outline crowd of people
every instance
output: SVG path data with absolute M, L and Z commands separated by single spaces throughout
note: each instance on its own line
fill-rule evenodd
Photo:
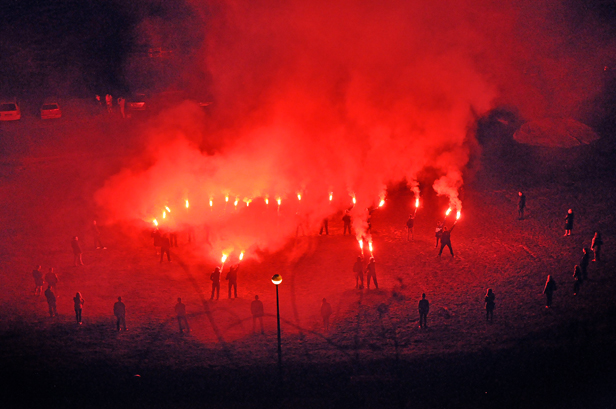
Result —
M 57 315 L 57 302 L 56 287 L 59 280 L 52 267 L 44 276 L 40 264 L 32 272 L 35 283 L 34 295 L 45 295 L 48 305 L 50 318 Z M 583 248 L 581 260 L 573 269 L 573 295 L 579 294 L 583 283 L 587 280 L 591 248 L 594 256 L 591 262 L 598 262 L 601 258 L 601 248 L 603 244 L 601 233 L 596 231 L 589 248 Z M 371 282 L 378 291 L 375 257 L 370 257 L 365 268 L 363 256 L 359 255 L 352 268 L 355 278 L 355 288 L 363 291 L 365 275 L 365 286 L 369 291 Z M 165 253 L 169 262 L 171 261 L 170 248 L 177 247 L 177 232 L 164 233 L 156 229 L 151 233 L 162 264 Z M 454 254 L 451 242 L 451 232 L 455 229 L 457 219 L 449 229 L 445 226 L 446 219 L 438 222 L 435 230 L 436 248 L 440 247 L 438 254 L 439 258 L 444 248 L 448 247 L 452 258 Z M 228 299 L 237 298 L 237 284 L 240 262 L 230 267 L 225 278 L 228 283 Z M 264 312 L 263 305 L 257 294 L 251 304 L 251 311 L 253 318 L 253 332 L 257 332 L 257 321 L 260 325 L 261 333 L 263 333 L 263 320 Z M 126 330 L 126 307 L 120 296 L 113 306 L 113 313 L 116 318 L 116 331 Z M 181 333 L 190 331 L 186 313 L 186 307 L 178 297 L 175 312 Z M 209 276 L 212 283 L 210 300 L 219 300 L 222 267 L 217 267 Z M 427 328 L 427 317 L 430 305 L 424 292 L 418 304 L 419 328 Z M 488 288 L 483 301 L 487 320 L 492 322 L 495 306 L 495 295 L 493 289 Z M 553 293 L 557 290 L 557 285 L 552 275 L 548 275 L 543 291 L 546 299 L 546 309 L 552 306 Z M 74 266 L 83 266 L 82 253 L 79 238 L 75 235 L 71 241 L 74 258 Z M 324 330 L 329 331 L 332 312 L 331 306 L 323 297 L 321 309 Z M 78 324 L 82 325 L 82 313 L 85 300 L 78 291 L 73 299 L 76 320 Z M 565 218 L 565 236 L 570 236 L 574 226 L 574 212 L 569 208 Z M 97 249 L 107 249 L 102 244 L 100 231 L 95 220 L 92 225 L 95 245 Z M 526 206 L 526 196 L 519 191 L 518 210 L 518 220 L 523 220 Z M 406 223 L 408 241 L 414 240 L 414 221 L 415 215 L 411 214 Z M 344 234 L 350 231 L 350 215 L 348 211 L 343 214 Z M 329 234 L 328 223 L 324 221 L 318 234 Z M 47 289 L 43 292 L 44 283 L 47 283 Z M 189 243 L 193 235 L 189 234 Z

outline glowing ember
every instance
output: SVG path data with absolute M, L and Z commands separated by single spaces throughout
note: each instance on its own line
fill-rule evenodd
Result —
M 167 206 L 165 206 L 165 209 L 168 210 L 166 211 L 170 213 L 171 212 L 169 207 Z
M 382 198 L 378 206 L 379 207 L 383 207 L 385 203 L 385 200 L 383 199 Z
M 450 213 L 452 209 L 450 207 L 446 212 L 446 216 L 448 216 Z
M 419 206 L 419 198 L 416 198 L 415 205 L 416 208 L 420 207 Z
M 461 211 L 459 210 L 457 211 L 456 220 L 457 220 L 459 219 L 461 215 Z
M 227 255 L 223 253 L 221 260 L 222 264 L 223 262 L 224 264 L 228 256 Z
M 160 225 L 159 224 L 157 220 L 155 219 L 153 219 L 153 224 L 156 226 Z
M 298 193 L 297 196 L 299 201 L 301 201 L 302 196 L 301 198 L 301 194 Z
M 187 199 L 185 202 L 185 207 L 188 208 L 189 208 L 189 202 Z
M 329 197 L 329 201 L 331 202 L 333 198 L 333 192 L 330 192 Z
M 242 251 L 239 257 L 240 262 L 242 260 L 244 256 L 244 252 Z

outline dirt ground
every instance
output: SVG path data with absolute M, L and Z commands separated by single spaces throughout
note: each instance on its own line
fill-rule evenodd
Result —
M 27 117 L 20 123 L 0 124 L 0 236 L 1 312 L 0 316 L 1 398 L 7 407 L 215 407 L 228 408 L 287 407 L 367 407 L 452 408 L 494 405 L 500 407 L 615 407 L 616 309 L 614 265 L 615 180 L 611 172 L 554 172 L 540 182 L 527 182 L 528 173 L 480 171 L 465 188 L 463 217 L 452 234 L 455 258 L 446 251 L 440 259 L 434 247 L 434 226 L 445 202 L 428 193 L 416 217 L 415 241 L 407 241 L 404 226 L 412 197 L 406 190 L 391 191 L 386 207 L 373 215 L 373 233 L 379 290 L 356 290 L 351 268 L 358 252 L 356 239 L 342 235 L 340 216 L 332 217 L 329 236 L 319 236 L 315 230 L 290 241 L 282 251 L 242 262 L 237 299 L 227 300 L 226 281 L 222 283 L 220 300 L 211 302 L 209 274 L 218 260 L 202 261 L 183 235 L 172 252 L 173 263 L 159 264 L 147 231 L 129 224 L 100 225 L 106 250 L 95 250 L 89 224 L 97 213 L 92 197 L 95 191 L 144 147 L 138 136 L 143 119 L 124 121 L 75 104 L 60 121 L 43 122 Z M 34 297 L 31 271 L 36 264 L 55 267 L 58 275 L 58 318 L 49 318 L 44 297 Z M 605 244 L 602 263 L 592 263 L 579 295 L 573 296 L 573 270 L 597 228 L 602 231 Z M 269 278 L 276 272 L 284 277 L 279 289 L 282 327 L 282 382 L 277 367 L 275 289 Z M 265 335 L 253 334 L 250 303 L 257 294 L 265 305 Z M 179 334 L 173 312 L 177 296 L 186 304 L 192 331 L 187 336 Z M 116 333 L 112 305 L 120 294 L 127 307 L 127 332 Z M 417 302 L 424 291 L 431 304 L 427 330 L 418 328 Z M 70 240 L 75 234 L 84 240 L 84 267 L 73 267 Z M 559 283 L 552 309 L 546 309 L 542 290 L 548 273 Z M 78 290 L 86 300 L 83 326 L 75 324 L 71 299 Z M 482 300 L 488 287 L 496 293 L 494 320 L 486 323 Z M 320 315 L 321 298 L 327 298 L 334 309 L 330 332 L 324 331 Z M 516 221 L 517 189 L 525 188 L 528 206 L 526 220 Z M 563 237 L 566 209 L 573 208 L 577 218 L 572 237 Z

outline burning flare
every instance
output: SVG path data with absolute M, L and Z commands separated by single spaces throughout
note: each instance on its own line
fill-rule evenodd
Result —
M 227 255 L 223 253 L 222 257 L 221 258 L 221 262 L 224 264 L 225 263 L 228 256 Z
M 268 205 L 269 205 L 269 200 L 267 197 L 263 200 L 265 200 L 265 204 Z
M 229 197 L 227 194 L 225 197 L 225 202 L 228 202 L 229 201 Z
M 213 205 L 213 200 L 211 199 L 210 198 L 209 203 L 210 207 L 214 206 Z
M 329 197 L 329 201 L 331 202 L 333 198 L 333 192 L 330 192 Z
M 165 209 L 168 210 L 166 211 L 170 213 L 171 211 L 169 207 L 167 206 L 165 206 Z
M 162 214 L 163 219 L 166 218 L 166 213 L 164 210 Z
M 298 193 L 297 196 L 299 201 L 301 201 L 302 197 L 300 193 Z
M 278 206 L 282 205 L 281 204 L 281 198 L 278 198 L 277 201 Z
M 354 196 L 353 195 L 352 200 L 353 204 L 355 205 L 357 201 L 356 202 L 356 197 Z
M 189 208 L 189 202 L 186 198 L 185 203 L 185 207 L 188 208 Z
M 419 206 L 419 198 L 416 198 L 415 205 L 416 208 L 420 207 Z
M 369 242 L 369 248 L 371 255 L 373 251 L 373 247 L 372 242 Z
M 158 219 L 153 219 L 153 224 L 156 226 L 160 225 L 159 224 L 157 220 Z
M 239 257 L 239 260 L 242 261 L 244 256 L 244 252 L 242 251 Z
M 383 207 L 385 203 L 385 200 L 383 199 L 382 198 L 378 206 L 379 207 Z
M 450 208 L 449 207 L 445 214 L 447 216 L 450 214 L 452 209 Z
M 457 211 L 456 220 L 460 220 L 459 219 L 461 215 L 461 211 L 459 210 Z

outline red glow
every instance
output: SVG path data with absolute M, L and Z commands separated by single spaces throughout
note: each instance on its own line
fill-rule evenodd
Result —
M 221 262 L 224 264 L 228 256 L 226 256 L 228 255 L 223 253 L 222 257 L 221 258 Z
M 385 200 L 383 199 L 382 198 L 378 206 L 379 207 L 383 207 L 385 203 Z
M 302 198 L 301 194 L 298 193 L 297 196 L 297 197 L 300 202 Z
M 372 242 L 369 242 L 369 248 L 371 255 L 373 251 L 373 246 Z
M 333 198 L 333 193 L 332 191 L 329 195 L 329 201 L 331 202 Z
M 244 256 L 244 252 L 242 251 L 239 257 L 239 260 L 242 261 Z
M 419 198 L 416 198 L 415 205 L 416 208 L 420 207 L 419 206 Z
M 461 215 L 461 211 L 459 210 L 457 211 L 456 220 L 459 220 Z
M 160 225 L 159 224 L 157 220 L 158 219 L 153 219 L 153 224 L 156 226 Z
M 452 209 L 450 208 L 446 211 L 445 215 L 447 216 L 451 213 Z
M 352 200 L 353 204 L 356 204 L 357 200 L 356 202 L 356 197 L 354 196 L 353 195 Z

